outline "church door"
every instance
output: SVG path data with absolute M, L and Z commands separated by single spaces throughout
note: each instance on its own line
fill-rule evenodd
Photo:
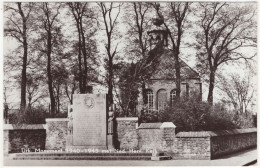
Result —
M 166 107 L 167 103 L 167 93 L 165 89 L 162 89 L 158 91 L 157 96 L 157 105 L 158 111 L 162 110 Z

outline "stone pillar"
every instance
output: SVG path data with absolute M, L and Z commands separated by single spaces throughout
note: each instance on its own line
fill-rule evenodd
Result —
M 176 126 L 171 122 L 164 122 L 160 127 L 160 128 L 162 131 L 162 145 L 163 151 L 171 152 L 172 151 L 174 147 L 175 131 Z
M 11 149 L 10 141 L 9 136 L 9 131 L 14 129 L 12 124 L 4 124 L 3 127 L 3 132 L 4 130 L 3 134 L 3 138 L 4 142 L 3 146 L 4 144 L 3 148 L 4 156 L 8 156 L 9 152 Z
M 143 150 L 147 150 L 147 149 L 151 150 L 155 150 L 155 149 L 160 152 L 170 152 L 174 149 L 175 131 L 176 126 L 171 122 L 166 122 L 162 123 L 140 123 L 142 124 L 138 127 L 139 143 L 139 149 Z
M 127 149 L 138 149 L 138 135 L 137 131 L 138 123 L 138 117 L 127 117 L 123 118 L 123 117 L 121 118 L 116 118 L 116 125 L 117 123 L 116 132 L 116 139 L 117 145 L 116 143 L 117 148 L 129 150 Z
M 68 119 L 66 118 L 50 118 L 46 119 L 46 138 L 45 149 L 49 150 L 53 149 L 57 150 L 61 149 L 65 150 L 66 146 L 66 140 L 68 123 Z
M 3 138 L 4 142 L 4 147 L 3 145 L 4 152 L 4 156 L 8 156 L 9 152 L 10 145 L 9 140 L 9 130 L 4 130 Z
M 108 126 L 108 133 L 107 138 L 108 142 L 107 140 L 108 146 L 109 151 L 111 149 L 115 149 L 114 144 L 114 114 L 113 110 L 115 110 L 111 107 L 113 107 L 113 104 L 110 108 L 109 106 L 109 111 Z
M 68 118 L 67 116 L 68 120 L 68 127 L 66 141 L 66 147 L 74 145 L 73 144 L 73 140 L 72 142 L 73 136 L 72 137 L 73 133 L 73 105 L 69 104 L 68 107 L 68 116 L 67 114 Z

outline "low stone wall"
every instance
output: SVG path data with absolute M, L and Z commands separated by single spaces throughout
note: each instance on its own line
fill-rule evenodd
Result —
M 209 160 L 210 158 L 210 136 L 208 132 L 181 132 L 176 135 L 175 143 L 173 148 L 176 150 L 173 150 L 173 159 L 196 159 L 201 160 L 199 159 L 205 160 Z
M 184 132 L 180 132 L 175 136 L 175 128 L 174 124 L 170 122 L 160 123 L 142 123 L 138 128 L 138 118 L 116 118 L 115 131 L 115 146 L 117 149 L 126 150 L 132 149 L 137 150 L 154 150 L 166 152 L 172 155 L 174 159 L 214 159 L 220 157 L 243 150 L 255 147 L 257 146 L 257 128 L 216 131 Z M 56 149 L 61 149 L 65 150 L 67 141 L 68 144 L 68 119 L 54 118 L 52 119 L 46 119 L 46 124 L 17 125 L 11 124 L 4 124 L 4 155 L 15 152 L 23 152 L 23 150 L 28 150 L 34 152 L 34 150 L 42 149 L 49 150 Z
M 257 128 L 250 128 L 248 129 L 237 129 L 233 130 L 213 131 L 189 132 L 181 132 L 176 135 L 175 143 L 173 148 L 176 148 L 176 150 L 173 150 L 173 158 L 176 159 L 214 159 L 220 157 L 237 152 L 243 150 L 251 148 L 256 147 L 257 143 Z
M 48 118 L 50 119 L 46 119 L 46 140 L 45 149 L 48 150 L 56 150 L 61 149 L 65 150 L 66 148 L 66 139 L 68 127 L 68 119 L 66 118 Z
M 138 149 L 138 135 L 137 131 L 138 123 L 138 118 L 136 117 L 127 117 L 125 118 L 116 118 L 116 122 L 115 137 L 115 147 L 118 149 L 126 149 L 124 150 L 133 149 Z
M 45 125 L 43 124 L 33 124 L 29 125 L 25 124 L 21 125 L 11 124 L 5 124 L 4 127 L 4 155 L 6 155 L 9 153 L 14 153 L 29 152 L 29 151 L 33 152 L 40 149 L 45 149 L 45 140 L 46 136 L 45 129 Z
M 174 142 L 175 132 L 175 127 L 176 127 L 173 123 L 169 122 L 164 122 L 166 123 L 143 123 L 138 127 L 139 145 L 139 149 L 144 150 L 154 150 L 168 152 L 173 150 L 172 147 Z
M 211 158 L 213 159 L 226 155 L 237 152 L 243 150 L 255 147 L 257 146 L 257 129 L 255 128 L 251 128 L 247 129 L 237 129 L 233 130 L 219 131 L 211 132 Z

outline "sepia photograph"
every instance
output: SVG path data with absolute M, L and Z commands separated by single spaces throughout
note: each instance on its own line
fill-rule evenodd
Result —
M 257 166 L 258 153 L 257 148 L 257 73 L 258 68 L 257 45 L 258 1 L 36 1 L 7 1 L 1 2 L 2 26 L 1 38 L 2 44 L 1 62 L 2 66 L 1 83 L 2 128 L 3 130 L 1 142 L 3 146 L 2 158 L 4 167 L 13 166 L 114 166 L 126 167 L 133 166 Z

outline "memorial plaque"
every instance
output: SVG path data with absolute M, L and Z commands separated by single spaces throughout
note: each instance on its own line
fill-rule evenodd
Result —
M 80 146 L 88 146 L 92 147 L 99 146 L 106 146 L 107 144 L 107 124 L 106 101 L 106 94 L 74 94 L 73 97 L 73 145 Z

